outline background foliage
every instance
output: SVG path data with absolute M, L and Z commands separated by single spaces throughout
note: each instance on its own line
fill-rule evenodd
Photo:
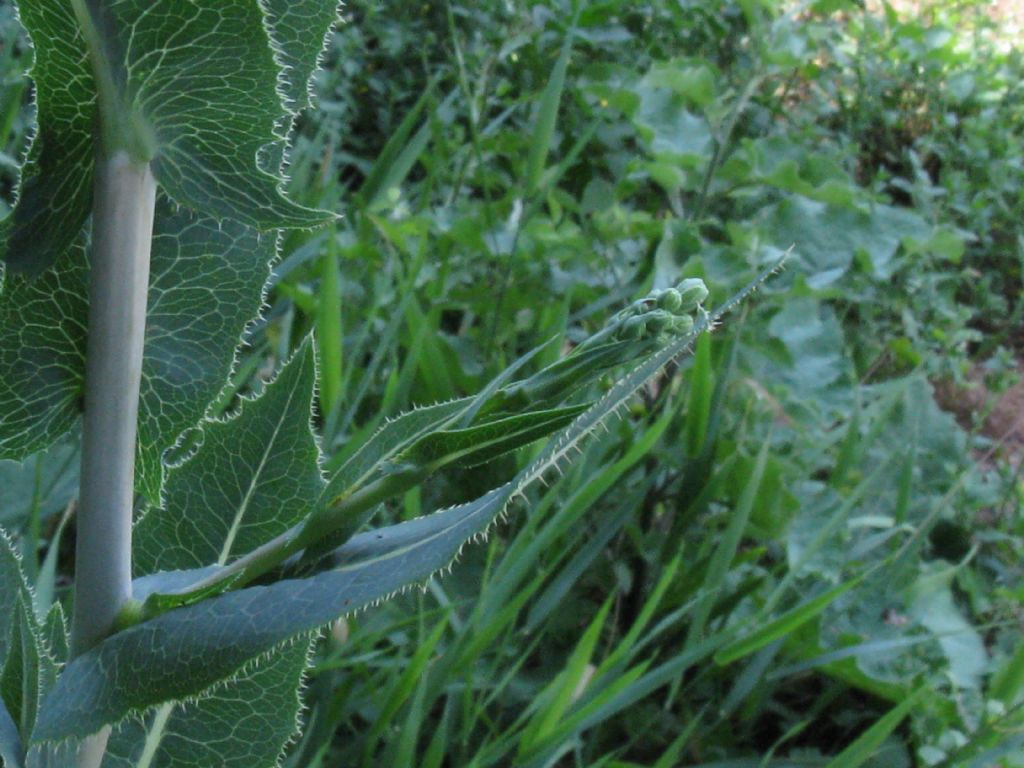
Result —
M 466 552 L 449 577 L 336 626 L 315 647 L 306 687 L 305 732 L 284 758 L 293 766 L 1023 765 L 1022 536 L 1021 282 L 1024 263 L 1024 107 L 1021 58 L 983 2 L 936 4 L 908 12 L 838 0 L 624 3 L 384 2 L 349 4 L 317 78 L 318 110 L 304 114 L 290 172 L 294 199 L 346 213 L 334 230 L 288 235 L 262 321 L 250 327 L 236 374 L 217 406 L 225 414 L 263 383 L 315 326 L 320 354 L 318 424 L 332 466 L 386 419 L 410 407 L 474 393 L 520 354 L 554 338 L 527 366 L 538 370 L 638 296 L 694 275 L 709 281 L 713 303 L 731 295 L 759 268 L 792 247 L 790 266 L 744 312 L 700 344 L 680 375 L 662 378 L 550 488 L 534 489 L 534 509 Z M 62 596 L 73 532 L 66 524 L 77 478 L 76 447 L 70 442 L 19 464 L 0 462 L 0 525 L 18 533 L 41 600 Z M 17 159 L 32 124 L 22 40 L 8 4 L 0 4 L 0 189 L 9 203 Z M 392 521 L 475 497 L 530 459 L 531 448 L 478 467 L 451 471 L 381 514 Z

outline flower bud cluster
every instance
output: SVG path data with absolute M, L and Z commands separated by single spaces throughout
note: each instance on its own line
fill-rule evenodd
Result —
M 681 281 L 676 287 L 654 291 L 618 313 L 612 320 L 612 335 L 621 340 L 638 339 L 690 333 L 694 326 L 694 314 L 708 295 L 708 290 L 702 279 L 692 278 Z

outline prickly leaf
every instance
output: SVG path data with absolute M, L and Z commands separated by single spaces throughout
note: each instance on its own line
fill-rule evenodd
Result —
M 275 768 L 284 746 L 297 729 L 300 700 L 297 692 L 306 664 L 310 642 L 303 640 L 275 650 L 210 695 L 194 702 L 162 705 L 140 719 L 129 719 L 114 729 L 109 742 L 103 768 L 136 768 L 146 744 L 153 750 L 152 768 L 174 767 Z
M 19 16 L 34 47 L 34 61 L 31 73 L 35 88 L 37 129 L 21 173 L 16 205 L 6 219 L 0 222 L 0 257 L 12 271 L 38 274 L 68 250 L 78 237 L 90 209 L 92 197 L 93 132 L 96 108 L 96 91 L 84 41 L 75 18 L 71 3 L 48 0 L 22 0 L 18 4 Z
M 319 451 L 310 427 L 312 391 L 316 380 L 312 346 L 306 342 L 258 400 L 244 402 L 240 415 L 227 421 L 206 423 L 203 443 L 187 462 L 171 471 L 162 507 L 150 510 L 136 526 L 134 537 L 136 570 L 141 573 L 192 568 L 216 563 L 223 565 L 289 528 L 308 515 L 324 488 L 319 469 Z

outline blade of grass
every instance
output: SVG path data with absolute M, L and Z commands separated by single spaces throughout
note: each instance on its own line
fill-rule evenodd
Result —
M 418 680 L 423 676 L 431 656 L 448 625 L 446 620 L 438 622 L 432 631 L 422 642 L 406 665 L 404 670 L 389 692 L 366 739 L 363 757 L 363 766 L 374 765 L 375 750 L 384 731 L 390 727 L 391 721 L 416 688 Z
M 549 154 L 565 84 L 567 69 L 573 45 L 573 24 L 567 33 L 538 105 L 537 114 L 531 136 L 530 147 L 526 165 L 525 190 L 527 196 L 532 196 L 537 190 Z
M 322 416 L 326 422 L 325 438 L 330 440 L 333 436 L 343 396 L 343 352 L 342 343 L 343 335 L 340 287 L 340 270 L 336 232 L 328 233 L 326 247 L 321 258 L 320 286 L 317 297 L 316 338 L 319 355 L 319 393 Z
M 695 346 L 693 364 L 687 378 L 690 387 L 686 415 L 686 434 L 687 456 L 698 457 L 704 449 L 708 430 L 714 386 L 711 359 L 711 334 L 706 334 L 700 338 Z
M 742 494 L 717 547 L 712 556 L 701 589 L 705 594 L 696 607 L 685 647 L 693 647 L 703 635 L 707 621 L 714 606 L 715 595 L 720 593 L 738 548 L 743 533 L 746 528 L 763 476 L 769 453 L 771 441 L 767 438 L 763 444 Z
M 614 601 L 610 596 L 604 603 L 580 639 L 566 663 L 564 669 L 540 696 L 547 701 L 524 730 L 519 747 L 519 757 L 529 754 L 552 733 L 574 700 L 579 697 L 582 687 L 587 686 L 589 669 L 592 673 L 591 660 L 606 620 Z
M 870 727 L 845 749 L 828 763 L 824 768 L 858 768 L 874 756 L 887 737 L 893 732 L 916 705 L 929 688 L 922 686 L 908 696 L 905 700 L 894 707 Z
M 364 209 L 373 207 L 389 189 L 401 184 L 425 149 L 430 139 L 429 125 L 425 124 L 413 135 L 413 130 L 433 96 L 438 77 L 434 77 L 427 85 L 420 97 L 404 117 L 381 151 L 357 194 L 358 199 Z M 455 95 L 454 91 L 449 93 L 438 109 L 451 105 Z
M 863 581 L 865 573 L 830 589 L 790 610 L 775 620 L 768 623 L 718 651 L 713 658 L 717 665 L 724 666 L 759 650 L 770 643 L 792 633 L 800 627 L 817 616 L 837 599 Z

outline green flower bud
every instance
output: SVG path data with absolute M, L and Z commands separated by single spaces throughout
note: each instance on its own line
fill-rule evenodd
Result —
M 675 319 L 673 315 L 666 311 L 662 310 L 654 310 L 643 316 L 647 323 L 647 327 L 651 332 L 658 333 L 666 329 L 671 327 Z
M 673 318 L 673 321 L 671 327 L 674 332 L 682 335 L 692 332 L 694 325 L 694 318 L 689 315 L 681 315 Z
M 660 292 L 656 300 L 658 308 L 674 313 L 678 311 L 683 304 L 683 300 L 682 296 L 678 290 L 674 288 L 670 288 Z
M 636 316 L 628 319 L 623 325 L 621 334 L 624 339 L 641 339 L 646 333 L 646 316 Z
M 676 288 L 681 295 L 682 302 L 679 311 L 686 312 L 690 312 L 702 303 L 707 297 L 709 292 L 703 280 L 696 278 L 692 278 L 681 281 Z

